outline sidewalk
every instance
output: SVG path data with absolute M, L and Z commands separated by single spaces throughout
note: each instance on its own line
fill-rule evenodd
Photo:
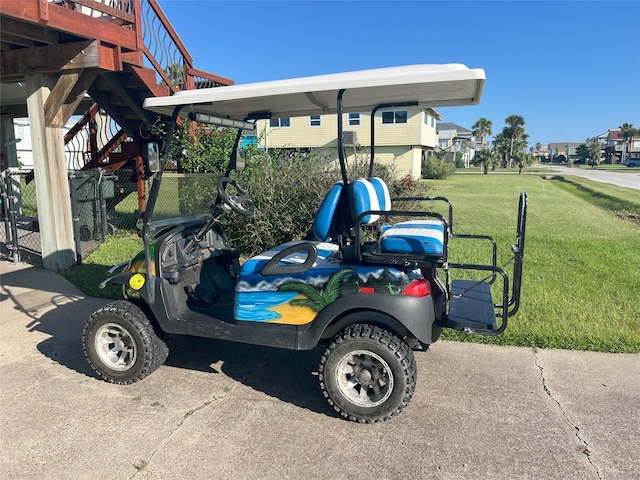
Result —
M 542 168 L 546 168 L 552 170 L 561 175 L 569 175 L 581 177 L 597 182 L 611 184 L 631 189 L 640 190 L 640 169 L 634 168 L 627 173 L 612 172 L 604 170 L 576 168 L 571 168 L 564 166 L 545 164 L 538 164 Z
M 173 337 L 171 354 L 166 364 L 145 380 L 130 386 L 115 386 L 95 378 L 83 356 L 80 336 L 87 317 L 107 301 L 85 297 L 58 274 L 0 261 L 0 470 L 3 478 L 28 479 L 304 479 L 327 478 L 546 479 L 640 479 L 640 356 L 491 346 L 438 341 L 429 352 L 416 352 L 419 375 L 417 390 L 409 407 L 398 417 L 384 424 L 362 425 L 337 419 L 321 394 L 316 375 L 320 351 L 296 352 L 201 339 Z

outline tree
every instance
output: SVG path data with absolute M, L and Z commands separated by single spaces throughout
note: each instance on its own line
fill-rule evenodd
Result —
M 515 159 L 517 162 L 519 170 L 519 174 L 522 174 L 523 170 L 526 166 L 531 165 L 536 162 L 536 157 L 533 153 L 528 153 L 524 150 L 518 150 L 514 155 Z
M 586 163 L 589 158 L 589 152 L 586 143 L 583 143 L 576 148 L 576 154 L 579 156 L 580 160 L 585 162 Z
M 505 133 L 506 127 L 502 131 L 494 137 L 493 144 L 495 158 L 495 162 L 492 166 L 494 170 L 498 165 L 500 162 L 504 168 L 507 166 L 507 157 L 509 153 L 511 147 L 511 143 L 509 137 L 508 139 Z
M 631 147 L 632 138 L 640 133 L 639 129 L 634 127 L 633 124 L 628 123 L 624 122 L 619 128 L 621 129 L 621 135 L 624 141 L 625 145 L 625 154 L 623 160 L 628 157 Z
M 492 134 L 492 122 L 482 116 L 472 127 L 473 131 L 472 130 L 472 135 L 481 137 L 481 147 L 484 148 L 485 146 L 487 136 Z
M 597 166 L 600 161 L 602 153 L 601 146 L 596 138 L 587 138 L 585 146 L 589 160 L 589 164 L 593 167 Z
M 491 165 L 492 167 L 497 158 L 496 153 L 492 148 L 483 147 L 475 154 L 472 160 L 472 164 L 477 166 L 481 166 L 484 174 L 488 174 L 488 170 Z
M 525 121 L 523 117 L 519 115 L 509 115 L 505 120 L 508 126 L 503 131 L 506 137 L 510 140 L 509 161 L 509 166 L 511 166 L 512 156 L 513 158 L 514 142 L 523 135 L 524 135 L 525 131 L 524 129 Z
M 167 66 L 165 72 L 169 80 L 171 85 L 177 87 L 181 90 L 184 83 L 184 69 L 182 64 L 178 63 L 174 63 Z

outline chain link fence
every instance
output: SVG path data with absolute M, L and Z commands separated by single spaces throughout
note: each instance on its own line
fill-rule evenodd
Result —
M 123 231 L 132 233 L 137 231 L 135 212 L 138 207 L 138 198 L 135 171 L 123 169 L 111 172 L 82 171 L 70 172 L 68 176 L 70 190 L 76 257 L 79 264 L 110 236 Z M 1 174 L 0 183 L 2 204 L 0 210 L 2 225 L 0 229 L 0 255 L 13 262 L 26 262 L 42 267 L 42 254 L 36 190 L 37 179 L 27 182 L 28 172 L 6 171 Z

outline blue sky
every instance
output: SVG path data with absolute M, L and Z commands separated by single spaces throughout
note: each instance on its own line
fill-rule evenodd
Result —
M 627 122 L 640 127 L 640 2 L 636 1 L 381 1 L 283 1 L 159 0 L 161 6 L 193 58 L 195 67 L 233 79 L 237 84 L 363 69 L 422 63 L 462 63 L 472 68 L 484 68 L 487 78 L 480 106 L 439 109 L 447 121 L 469 128 L 482 116 L 492 120 L 495 135 L 505 126 L 504 119 L 513 113 L 524 117 L 530 144 L 556 142 L 580 142 Z

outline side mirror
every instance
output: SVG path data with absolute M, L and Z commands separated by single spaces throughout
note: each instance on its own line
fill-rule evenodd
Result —
M 235 171 L 238 172 L 244 170 L 246 163 L 246 152 L 243 150 L 238 150 L 235 160 Z
M 151 143 L 146 143 L 143 147 L 143 157 L 145 164 L 147 168 L 150 172 L 155 173 L 160 170 L 160 152 L 158 143 L 154 142 L 149 142 Z

